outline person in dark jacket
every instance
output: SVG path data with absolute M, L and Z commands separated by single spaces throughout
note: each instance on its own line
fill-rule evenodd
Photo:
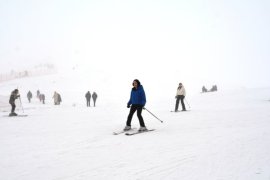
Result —
M 217 85 L 213 85 L 210 91 L 212 92 L 217 91 Z
M 18 89 L 16 89 L 13 91 L 12 92 L 10 96 L 9 103 L 10 103 L 12 108 L 11 109 L 11 114 L 10 112 L 9 116 L 17 116 L 17 114 L 15 112 L 16 105 L 15 104 L 15 100 L 19 97 L 20 97 Z
M 204 85 L 202 88 L 202 92 L 204 93 L 208 91 Z
M 29 103 L 31 102 L 32 95 L 31 91 L 28 91 L 27 96 Z
M 138 79 L 135 79 L 133 82 L 133 89 L 132 87 L 130 98 L 127 104 L 127 107 L 131 109 L 127 118 L 126 125 L 124 129 L 124 131 L 127 131 L 131 129 L 131 123 L 133 115 L 135 112 L 136 110 L 140 125 L 140 127 L 139 131 L 147 131 L 147 129 L 145 126 L 145 124 L 143 118 L 141 114 L 144 107 L 146 103 L 146 96 L 143 87 Z
M 92 97 L 94 104 L 94 106 L 95 108 L 96 100 L 98 96 L 96 92 L 93 92 Z
M 45 95 L 44 94 L 40 94 L 39 98 L 40 96 L 40 100 L 44 105 L 45 103 Z
M 87 107 L 90 107 L 90 103 L 91 95 L 90 91 L 88 91 L 85 96 L 86 98 L 87 103 Z
M 37 98 L 39 98 L 40 92 L 41 91 L 37 90 Z

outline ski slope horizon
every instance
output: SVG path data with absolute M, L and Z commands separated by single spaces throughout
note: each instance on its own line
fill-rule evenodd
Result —
M 130 93 L 132 79 L 121 91 L 107 91 L 107 83 L 100 83 L 100 79 L 79 79 L 74 75 L 64 76 L 57 74 L 52 75 L 18 79 L 0 84 L 0 102 L 7 100 L 10 93 L 14 88 L 19 87 L 24 111 L 22 112 L 19 101 L 16 100 L 18 114 L 28 114 L 28 117 L 3 117 L 11 111 L 9 106 L 1 108 L 0 117 L 0 142 L 2 146 L 0 152 L 0 174 L 5 180 L 18 179 L 22 180 L 37 179 L 59 179 L 63 180 L 80 179 L 123 179 L 127 180 L 142 179 L 168 179 L 199 180 L 203 179 L 212 180 L 220 179 L 245 180 L 270 180 L 270 121 L 270 101 L 270 88 L 266 88 L 227 90 L 220 90 L 210 93 L 195 93 L 188 95 L 189 111 L 176 113 L 169 112 L 174 108 L 175 87 L 173 87 L 172 97 L 165 95 L 158 99 L 158 94 L 146 89 L 147 101 L 146 107 L 165 122 L 161 123 L 144 110 L 143 115 L 147 127 L 156 129 L 155 131 L 129 137 L 123 134 L 115 136 L 113 132 L 123 129 L 129 110 L 126 106 Z M 98 94 L 97 107 L 87 107 L 84 96 L 87 88 L 95 90 Z M 35 96 L 35 92 L 32 92 L 34 97 L 31 104 L 27 102 L 26 94 L 29 89 L 38 90 L 46 94 L 46 102 L 44 106 Z M 53 105 L 52 94 L 56 89 L 63 97 L 63 103 L 58 106 Z M 138 119 L 135 114 L 132 123 L 132 127 L 139 127 Z M 89 80 L 89 84 L 84 83 Z
M 158 79 L 154 80 L 150 77 L 144 77 L 132 74 L 128 76 L 119 76 L 119 74 L 108 74 L 105 72 L 99 72 L 95 71 L 88 73 L 83 66 L 76 66 L 76 69 L 66 69 L 57 73 L 53 74 L 39 76 L 35 76 L 16 79 L 0 83 L 0 95 L 8 97 L 13 90 L 18 88 L 24 103 L 28 102 L 26 95 L 29 90 L 35 95 L 37 90 L 39 90 L 44 93 L 48 102 L 52 104 L 52 97 L 54 92 L 56 91 L 61 94 L 63 100 L 62 104 L 75 105 L 83 105 L 85 100 L 84 96 L 87 91 L 96 92 L 100 95 L 99 98 L 107 99 L 104 101 L 111 102 L 109 101 L 122 103 L 124 100 L 125 104 L 128 101 L 133 80 L 138 79 L 140 80 L 146 92 L 148 102 L 170 99 L 173 104 L 177 87 L 179 82 L 182 82 L 187 90 L 186 101 L 201 92 L 201 87 L 205 85 L 209 90 L 214 84 L 198 84 L 198 81 L 194 82 L 186 82 L 185 80 L 177 79 Z M 249 87 L 249 88 L 241 86 L 225 87 L 221 81 L 218 85 L 218 91 L 238 91 L 244 89 L 253 89 L 270 88 L 270 87 Z M 9 107 L 9 104 L 5 105 Z

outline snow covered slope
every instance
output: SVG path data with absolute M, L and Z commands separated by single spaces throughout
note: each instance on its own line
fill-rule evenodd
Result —
M 112 135 L 113 131 L 121 130 L 124 126 L 129 111 L 126 107 L 129 91 L 121 97 L 112 97 L 110 93 L 106 93 L 105 86 L 96 86 L 97 92 L 102 94 L 97 102 L 97 107 L 87 108 L 84 103 L 84 95 L 88 87 L 82 83 L 78 87 L 78 80 L 54 75 L 12 81 L 0 84 L 0 95 L 7 97 L 14 88 L 19 87 L 22 97 L 22 103 L 24 107 L 24 113 L 17 102 L 19 114 L 28 114 L 28 117 L 4 117 L 8 112 L 0 112 L 0 179 L 40 180 L 57 179 L 62 180 L 85 179 L 113 179 L 118 180 L 151 179 L 211 180 L 270 180 L 270 106 L 269 97 L 270 88 L 260 89 L 248 89 L 200 94 L 188 97 L 189 111 L 176 113 L 170 111 L 174 106 L 174 98 L 149 99 L 146 107 L 157 116 L 165 122 L 162 124 L 147 112 L 142 113 L 148 128 L 155 128 L 156 131 L 133 136 L 117 135 Z M 35 97 L 30 105 L 26 98 L 26 91 L 38 89 L 46 94 L 46 105 L 41 104 Z M 51 97 L 54 90 L 59 91 L 63 98 L 63 104 L 54 107 Z M 133 127 L 139 127 L 138 118 L 133 116 Z

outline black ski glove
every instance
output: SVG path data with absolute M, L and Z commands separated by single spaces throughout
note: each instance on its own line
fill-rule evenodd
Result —
M 130 108 L 130 104 L 127 104 L 127 108 Z

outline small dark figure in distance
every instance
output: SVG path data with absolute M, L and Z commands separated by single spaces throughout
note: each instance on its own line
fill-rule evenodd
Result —
M 85 95 L 85 96 L 87 103 L 87 107 L 90 107 L 90 104 L 91 94 L 89 90 Z
M 39 98 L 40 92 L 41 91 L 37 90 L 37 98 Z
M 92 96 L 94 104 L 94 108 L 96 105 L 96 101 L 98 96 L 96 92 L 93 92 Z
M 184 99 L 186 95 L 186 92 L 184 87 L 181 82 L 180 84 L 179 82 L 179 85 L 177 89 L 177 92 L 175 98 L 176 98 L 175 111 L 176 112 L 178 111 L 179 103 L 179 102 L 181 99 L 182 111 L 186 111 L 185 105 L 184 103 Z
M 44 104 L 45 104 L 45 95 L 44 94 L 40 94 L 39 99 L 40 97 L 40 101 Z
M 61 101 L 62 103 L 61 95 L 55 91 L 53 97 L 52 97 L 54 100 L 54 105 L 60 105 Z
M 213 85 L 210 91 L 212 92 L 217 91 L 217 85 Z
M 133 85 L 133 89 L 132 87 L 130 98 L 127 104 L 127 107 L 131 109 L 127 118 L 126 125 L 124 129 L 124 131 L 127 131 L 131 129 L 131 123 L 134 112 L 137 111 L 137 116 L 139 120 L 140 126 L 139 131 L 147 131 L 142 115 L 141 116 L 142 110 L 143 110 L 146 103 L 146 96 L 143 87 L 138 79 L 135 79 L 132 84 Z
M 18 89 L 14 89 L 16 90 L 12 91 L 10 97 L 9 102 L 11 105 L 11 114 L 10 112 L 9 116 L 17 116 L 17 114 L 15 112 L 16 105 L 15 104 L 15 100 L 19 97 L 20 97 Z
M 205 87 L 204 85 L 202 88 L 202 91 L 203 93 L 208 91 Z
M 29 103 L 31 102 L 32 95 L 31 91 L 28 91 L 27 96 Z

